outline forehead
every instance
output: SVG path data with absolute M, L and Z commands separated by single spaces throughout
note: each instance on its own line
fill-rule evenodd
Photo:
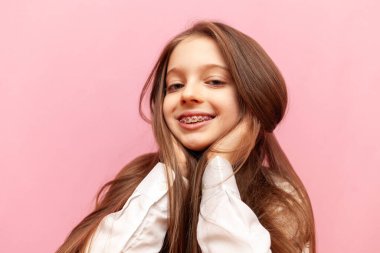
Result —
M 179 43 L 175 48 L 170 56 L 168 64 L 168 71 L 173 68 L 181 68 L 190 69 L 206 65 L 219 65 L 225 68 L 227 68 L 225 61 L 216 42 L 212 39 L 208 37 L 200 35 L 191 35 Z

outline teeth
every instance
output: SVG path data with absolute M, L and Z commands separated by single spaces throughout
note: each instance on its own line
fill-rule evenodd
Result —
M 181 123 L 185 123 L 188 124 L 200 122 L 207 120 L 209 120 L 212 118 L 209 116 L 188 116 L 190 117 L 185 117 L 180 120 Z

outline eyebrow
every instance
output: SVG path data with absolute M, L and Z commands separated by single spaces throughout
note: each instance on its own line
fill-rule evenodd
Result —
M 205 64 L 207 65 L 203 65 L 198 69 L 202 71 L 203 71 L 213 68 L 219 68 L 224 70 L 225 71 L 229 72 L 229 69 L 226 67 L 221 65 L 215 64 Z M 179 68 L 173 67 L 175 68 L 171 68 L 168 72 L 167 70 L 166 76 L 167 76 L 172 73 L 177 73 L 181 72 L 181 68 Z

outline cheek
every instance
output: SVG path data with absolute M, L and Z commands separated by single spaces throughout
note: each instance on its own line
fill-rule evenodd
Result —
M 170 112 L 169 108 L 169 104 L 167 100 L 168 99 L 164 99 L 163 106 L 163 112 L 165 120 L 167 121 L 167 119 L 169 115 L 169 110 Z
M 172 120 L 174 117 L 173 110 L 173 105 L 170 100 L 171 99 L 164 99 L 163 106 L 163 115 L 166 123 L 171 131 L 172 131 Z
M 237 118 L 240 111 L 240 106 L 238 100 L 236 96 L 237 96 L 235 92 L 233 92 L 230 97 L 231 97 L 230 104 L 229 102 L 229 107 L 232 113 L 236 114 Z
M 240 111 L 240 107 L 237 101 L 235 101 L 232 105 L 231 103 L 231 107 L 230 107 L 233 114 L 237 117 L 239 117 Z
M 231 118 L 240 113 L 240 107 L 238 101 L 235 97 L 235 94 L 231 92 L 232 93 L 224 94 L 223 99 L 221 98 L 217 101 L 216 102 L 219 106 L 219 110 L 229 115 Z M 224 102 L 221 104 L 220 100 Z
M 239 105 L 237 101 L 235 100 L 228 100 L 230 101 L 226 101 L 223 108 L 225 113 L 224 114 L 225 118 L 224 116 L 225 123 L 227 128 L 232 127 L 237 124 L 240 118 L 241 110 Z

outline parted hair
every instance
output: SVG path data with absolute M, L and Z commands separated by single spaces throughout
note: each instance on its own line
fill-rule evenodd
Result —
M 168 128 L 163 115 L 163 102 L 165 97 L 166 75 L 169 58 L 175 47 L 182 41 L 190 36 L 205 36 L 215 41 L 226 63 L 237 92 L 241 119 L 245 116 L 249 118 L 250 126 L 238 149 L 231 151 L 218 150 L 218 152 L 232 152 L 233 160 L 232 164 L 242 200 L 250 207 L 264 227 L 269 231 L 271 238 L 271 252 L 276 253 L 292 253 L 301 252 L 306 245 L 311 253 L 316 253 L 314 219 L 310 199 L 304 186 L 279 144 L 273 132 L 284 116 L 288 99 L 285 81 L 277 67 L 261 46 L 253 39 L 245 34 L 221 22 L 200 21 L 170 40 L 164 48 L 147 79 L 140 96 L 140 113 L 143 119 L 150 123 L 158 146 L 158 151 L 139 156 L 125 166 L 112 181 L 105 184 L 98 193 L 95 209 L 73 229 L 56 253 L 69 253 L 84 252 L 99 223 L 106 215 L 120 210 L 142 180 L 159 161 L 164 163 L 167 169 L 173 170 L 176 176 L 172 186 L 169 190 L 169 207 L 168 230 L 161 251 L 173 253 L 185 252 L 192 253 L 201 252 L 196 236 L 198 218 L 202 193 L 202 178 L 207 162 L 207 152 L 215 152 L 216 146 L 212 145 L 202 152 L 194 152 L 181 146 L 186 157 L 186 168 L 189 172 L 187 185 L 182 179 L 179 162 L 175 154 L 173 143 L 175 137 Z M 143 113 L 143 102 L 149 93 L 150 118 Z

